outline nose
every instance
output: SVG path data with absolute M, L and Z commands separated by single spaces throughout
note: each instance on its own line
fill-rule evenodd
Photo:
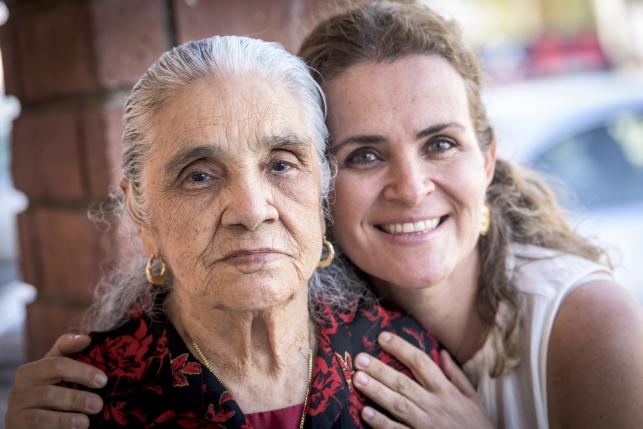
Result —
M 222 212 L 221 221 L 224 226 L 233 227 L 239 227 L 251 231 L 256 231 L 263 223 L 270 223 L 278 219 L 278 212 L 273 204 L 270 185 L 263 180 L 259 173 L 254 174 L 246 171 L 235 175 L 228 187 L 227 198 L 229 199 Z
M 407 206 L 413 207 L 419 205 L 424 199 L 429 194 L 435 189 L 435 185 L 430 175 L 429 167 L 425 161 L 411 154 L 410 156 L 402 155 L 397 159 L 392 161 L 389 170 L 389 179 L 387 185 L 384 190 L 384 197 L 389 200 L 400 202 Z

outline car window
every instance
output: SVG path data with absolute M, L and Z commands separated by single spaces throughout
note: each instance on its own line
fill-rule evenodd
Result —
M 601 125 L 563 140 L 552 146 L 535 159 L 533 167 L 554 177 L 561 179 L 577 199 L 580 205 L 588 209 L 610 206 L 621 203 L 634 201 L 643 202 L 643 113 L 622 112 Z

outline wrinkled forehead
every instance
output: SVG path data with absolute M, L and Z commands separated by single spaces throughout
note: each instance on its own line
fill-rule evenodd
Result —
M 211 77 L 197 81 L 173 95 L 152 117 L 152 130 L 155 149 L 166 151 L 183 150 L 179 146 L 192 145 L 216 145 L 221 152 L 232 150 L 234 146 L 243 145 L 255 150 L 266 143 L 282 137 L 309 145 L 313 150 L 313 141 L 310 122 L 306 116 L 302 102 L 289 91 L 282 82 L 271 80 L 263 76 L 249 73 L 249 75 L 218 78 Z

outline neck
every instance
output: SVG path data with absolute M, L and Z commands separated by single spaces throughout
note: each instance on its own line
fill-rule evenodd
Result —
M 420 289 L 412 289 L 375 279 L 373 282 L 379 295 L 391 301 L 413 317 L 444 346 L 461 363 L 465 363 L 482 347 L 489 329 L 483 322 L 476 308 L 480 267 L 478 251 L 474 251 L 471 258 L 464 259 L 454 271 L 451 276 L 444 280 Z
M 196 341 L 204 356 L 213 368 L 216 376 L 233 395 L 245 413 L 277 409 L 304 402 L 309 381 L 309 361 L 315 346 L 315 329 L 308 312 L 307 287 L 303 289 L 290 300 L 266 309 L 251 311 L 236 311 L 217 309 L 202 303 L 195 303 L 194 297 L 169 296 L 167 304 L 168 316 L 196 358 L 200 358 L 191 342 Z

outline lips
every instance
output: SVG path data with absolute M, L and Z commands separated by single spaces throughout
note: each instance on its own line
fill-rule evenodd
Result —
M 378 224 L 377 228 L 390 234 L 404 234 L 423 233 L 431 231 L 438 227 L 444 220 L 447 216 L 431 218 L 412 222 L 398 223 Z
M 230 252 L 223 257 L 222 260 L 227 260 L 237 258 L 250 258 L 255 257 L 259 258 L 263 256 L 274 255 L 281 255 L 285 253 L 277 249 L 269 248 L 258 248 L 256 249 L 242 249 Z

